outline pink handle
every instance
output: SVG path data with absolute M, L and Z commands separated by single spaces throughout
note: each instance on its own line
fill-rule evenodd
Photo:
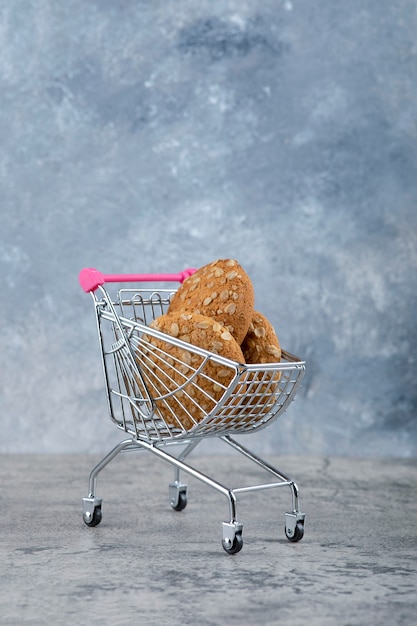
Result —
M 179 282 L 181 283 L 194 273 L 197 269 L 189 268 L 177 274 L 104 274 L 93 268 L 83 268 L 79 274 L 79 281 L 82 288 L 86 293 L 94 291 L 100 286 L 106 283 L 111 282 Z

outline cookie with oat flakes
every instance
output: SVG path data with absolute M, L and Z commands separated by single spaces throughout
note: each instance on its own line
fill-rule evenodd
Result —
M 176 311 L 159 316 L 151 323 L 149 327 L 181 341 L 180 345 L 150 333 L 143 336 L 144 343 L 141 349 L 140 364 L 143 377 L 161 415 L 169 425 L 189 430 L 215 408 L 236 375 L 236 363 L 244 363 L 243 355 L 240 347 L 227 329 L 213 318 L 186 311 Z M 211 352 L 215 358 L 207 359 L 207 355 L 194 347 Z M 230 364 L 220 359 L 216 361 L 215 354 L 232 361 Z M 233 404 L 232 398 L 226 402 Z
M 251 320 L 248 331 L 241 345 L 242 350 L 246 363 L 254 364 L 258 363 L 260 364 L 281 362 L 281 347 L 274 328 L 267 318 L 261 312 L 255 311 Z
M 246 364 L 258 364 L 279 363 L 281 360 L 281 347 L 274 328 L 267 318 L 261 312 L 255 311 L 252 318 L 248 331 L 241 345 Z M 253 415 L 263 414 L 274 406 L 276 399 L 276 395 L 279 391 L 279 382 L 281 378 L 281 371 L 277 370 L 265 370 L 261 374 L 253 372 L 248 376 L 249 389 L 247 405 Z
M 174 295 L 169 308 L 169 312 L 180 311 L 188 311 L 212 318 L 227 328 L 239 345 L 246 335 L 252 318 L 254 305 L 254 290 L 251 280 L 240 264 L 235 259 L 219 259 L 200 268 L 191 276 L 185 280 Z

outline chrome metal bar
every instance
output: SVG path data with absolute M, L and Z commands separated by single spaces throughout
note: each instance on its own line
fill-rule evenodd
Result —
M 292 499 L 293 511 L 298 512 L 299 510 L 299 491 L 298 487 L 294 481 L 273 466 L 250 451 L 228 435 L 220 436 L 222 440 L 244 456 L 260 466 L 281 480 L 282 484 L 290 486 L 292 494 Z M 237 493 L 237 490 L 232 490 L 236 493 Z
M 276 476 L 277 477 L 286 482 L 291 482 L 290 478 L 285 475 L 267 462 L 259 457 L 232 438 L 228 435 L 220 436 L 220 438 L 233 448 L 248 458 Z
M 134 443 L 148 450 L 152 453 L 173 465 L 177 468 L 194 477 L 222 494 L 227 498 L 229 503 L 230 523 L 235 523 L 237 520 L 236 515 L 237 505 L 236 498 L 232 490 L 226 487 L 220 483 L 214 480 L 205 474 L 164 451 L 155 444 L 141 440 L 139 441 L 134 441 Z
M 179 461 L 184 461 L 185 459 L 200 442 L 201 441 L 200 439 L 196 439 L 188 443 L 188 444 L 185 448 L 181 453 L 181 454 L 176 457 Z M 177 465 L 175 468 L 174 481 L 178 482 L 179 484 L 180 480 L 180 475 L 181 471 L 179 467 Z
M 270 483 L 238 488 L 232 488 L 233 493 L 238 494 L 248 492 L 264 490 L 274 488 L 285 486 L 291 486 L 292 482 L 281 482 L 277 483 Z
M 104 469 L 112 459 L 129 446 L 132 446 L 132 443 L 136 443 L 131 439 L 126 439 L 121 442 L 114 447 L 92 470 L 90 474 L 89 483 L 89 497 L 94 497 L 96 489 L 97 476 L 102 469 Z
M 182 461 L 189 455 L 192 451 L 201 441 L 201 439 L 197 439 L 192 441 L 191 441 L 183 451 L 177 458 Z

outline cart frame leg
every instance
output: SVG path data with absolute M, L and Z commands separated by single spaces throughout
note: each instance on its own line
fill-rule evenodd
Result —
M 174 467 L 174 481 L 169 484 L 169 498 L 171 506 L 175 510 L 182 510 L 186 505 L 187 484 L 181 481 L 181 469 L 177 466 Z M 202 440 L 196 439 L 189 442 L 181 453 L 176 458 L 183 462 L 200 442 Z M 182 500 L 184 504 L 181 504 Z
M 96 491 L 97 477 L 100 472 L 121 452 L 127 448 L 131 446 L 136 444 L 135 440 L 131 439 L 127 439 L 122 441 L 118 444 L 91 470 L 89 480 L 89 497 L 94 499 Z
M 296 542 L 303 538 L 304 530 L 305 514 L 300 511 L 299 506 L 299 490 L 296 483 L 280 471 L 250 451 L 228 435 L 219 437 L 226 443 L 241 454 L 255 463 L 279 479 L 280 483 L 275 483 L 244 488 L 233 489 L 234 494 L 282 486 L 290 486 L 292 497 L 292 510 L 285 513 L 285 533 L 290 542 Z
M 280 483 L 276 483 L 269 485 L 261 485 L 253 487 L 238 489 L 234 490 L 236 493 L 264 488 L 282 486 L 288 486 L 291 488 L 292 500 L 292 509 L 294 513 L 299 512 L 299 490 L 297 484 L 287 476 L 277 469 L 256 455 L 226 434 L 226 436 L 219 437 L 230 446 L 243 455 L 257 464 L 280 480 Z
M 101 518 L 101 513 L 102 499 L 96 496 L 97 476 L 118 454 L 135 443 L 132 439 L 127 439 L 122 441 L 118 444 L 91 470 L 89 478 L 89 496 L 83 498 L 83 518 L 86 524 L 94 526 L 100 522 Z
M 83 501 L 84 520 L 87 525 L 93 526 L 98 524 L 101 519 L 101 509 L 102 499 L 96 496 L 96 486 L 98 474 L 121 452 L 129 448 L 145 449 L 165 461 L 174 466 L 174 480 L 169 486 L 169 492 L 171 503 L 174 509 L 180 510 L 186 505 L 180 502 L 181 496 L 185 496 L 187 485 L 181 482 L 181 472 L 188 474 L 225 496 L 229 504 L 229 521 L 223 522 L 223 546 L 226 551 L 232 554 L 239 551 L 242 545 L 242 533 L 243 525 L 237 519 L 237 495 L 241 493 L 284 486 L 290 486 L 292 497 L 292 511 L 285 513 L 285 533 L 288 539 L 293 542 L 299 541 L 303 537 L 305 515 L 299 510 L 299 490 L 296 483 L 280 471 L 239 443 L 228 435 L 218 437 L 238 452 L 274 476 L 279 482 L 269 483 L 238 488 L 229 488 L 185 462 L 186 458 L 202 439 L 189 440 L 180 454 L 176 457 L 162 449 L 163 444 L 130 438 L 122 441 L 113 448 L 91 471 L 89 479 L 89 494 Z
M 184 459 L 199 442 L 201 440 L 197 440 L 191 443 L 186 449 L 182 455 L 178 458 L 164 451 L 155 444 L 144 442 L 137 442 L 139 446 L 143 447 L 174 466 L 177 478 L 180 476 L 179 471 L 182 471 L 194 477 L 222 494 L 228 499 L 229 505 L 229 509 L 230 523 L 233 524 L 237 523 L 236 514 L 237 504 L 235 495 L 232 490 L 213 479 L 204 473 L 185 463 Z
M 201 440 L 197 439 L 190 442 L 182 453 L 177 457 L 168 453 L 159 447 L 157 443 L 149 443 L 145 441 L 141 441 L 130 438 L 122 441 L 113 448 L 91 471 L 89 479 L 89 497 L 83 498 L 84 508 L 84 516 L 88 518 L 93 514 L 94 508 L 102 505 L 102 499 L 96 497 L 97 476 L 119 453 L 128 448 L 134 448 L 145 449 L 174 466 L 175 470 L 175 480 L 173 484 L 176 490 L 182 483 L 180 481 L 180 470 L 194 477 L 222 494 L 228 499 L 230 524 L 237 524 L 236 514 L 237 504 L 236 497 L 232 490 L 200 471 L 185 463 L 184 460 L 197 445 Z

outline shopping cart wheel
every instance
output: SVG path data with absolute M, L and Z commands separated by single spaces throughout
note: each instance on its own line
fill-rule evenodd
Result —
M 285 532 L 287 539 L 291 542 L 297 542 L 301 540 L 303 538 L 304 534 L 304 527 L 301 523 L 297 523 L 292 535 L 289 535 L 286 527 Z
M 301 513 L 286 513 L 286 517 L 285 534 L 287 538 L 291 542 L 298 542 L 303 538 L 304 534 L 304 525 L 305 515 Z
M 169 485 L 170 502 L 172 509 L 176 511 L 180 511 L 184 510 L 187 504 L 187 485 L 182 483 L 174 482 Z
M 83 514 L 83 519 L 86 525 L 90 526 L 91 527 L 97 526 L 101 521 L 102 520 L 102 516 L 101 505 L 96 507 L 95 507 L 92 513 L 87 512 Z
M 243 542 L 242 533 L 243 525 L 238 522 L 233 522 L 229 523 L 223 522 L 223 534 L 222 545 L 224 550 L 229 554 L 236 554 L 241 550 L 243 546 Z
M 178 500 L 175 504 L 171 504 L 172 508 L 176 511 L 180 511 L 184 510 L 187 504 L 187 497 L 185 492 L 180 492 L 178 495 Z
M 243 541 L 242 534 L 241 532 L 236 534 L 231 544 L 227 543 L 226 544 L 224 539 L 222 542 L 222 545 L 225 551 L 229 554 L 235 554 L 239 552 L 242 548 L 243 546 Z
M 101 522 L 102 516 L 101 506 L 102 504 L 102 499 L 91 496 L 89 497 L 83 498 L 83 519 L 86 525 L 92 527 L 97 526 Z

